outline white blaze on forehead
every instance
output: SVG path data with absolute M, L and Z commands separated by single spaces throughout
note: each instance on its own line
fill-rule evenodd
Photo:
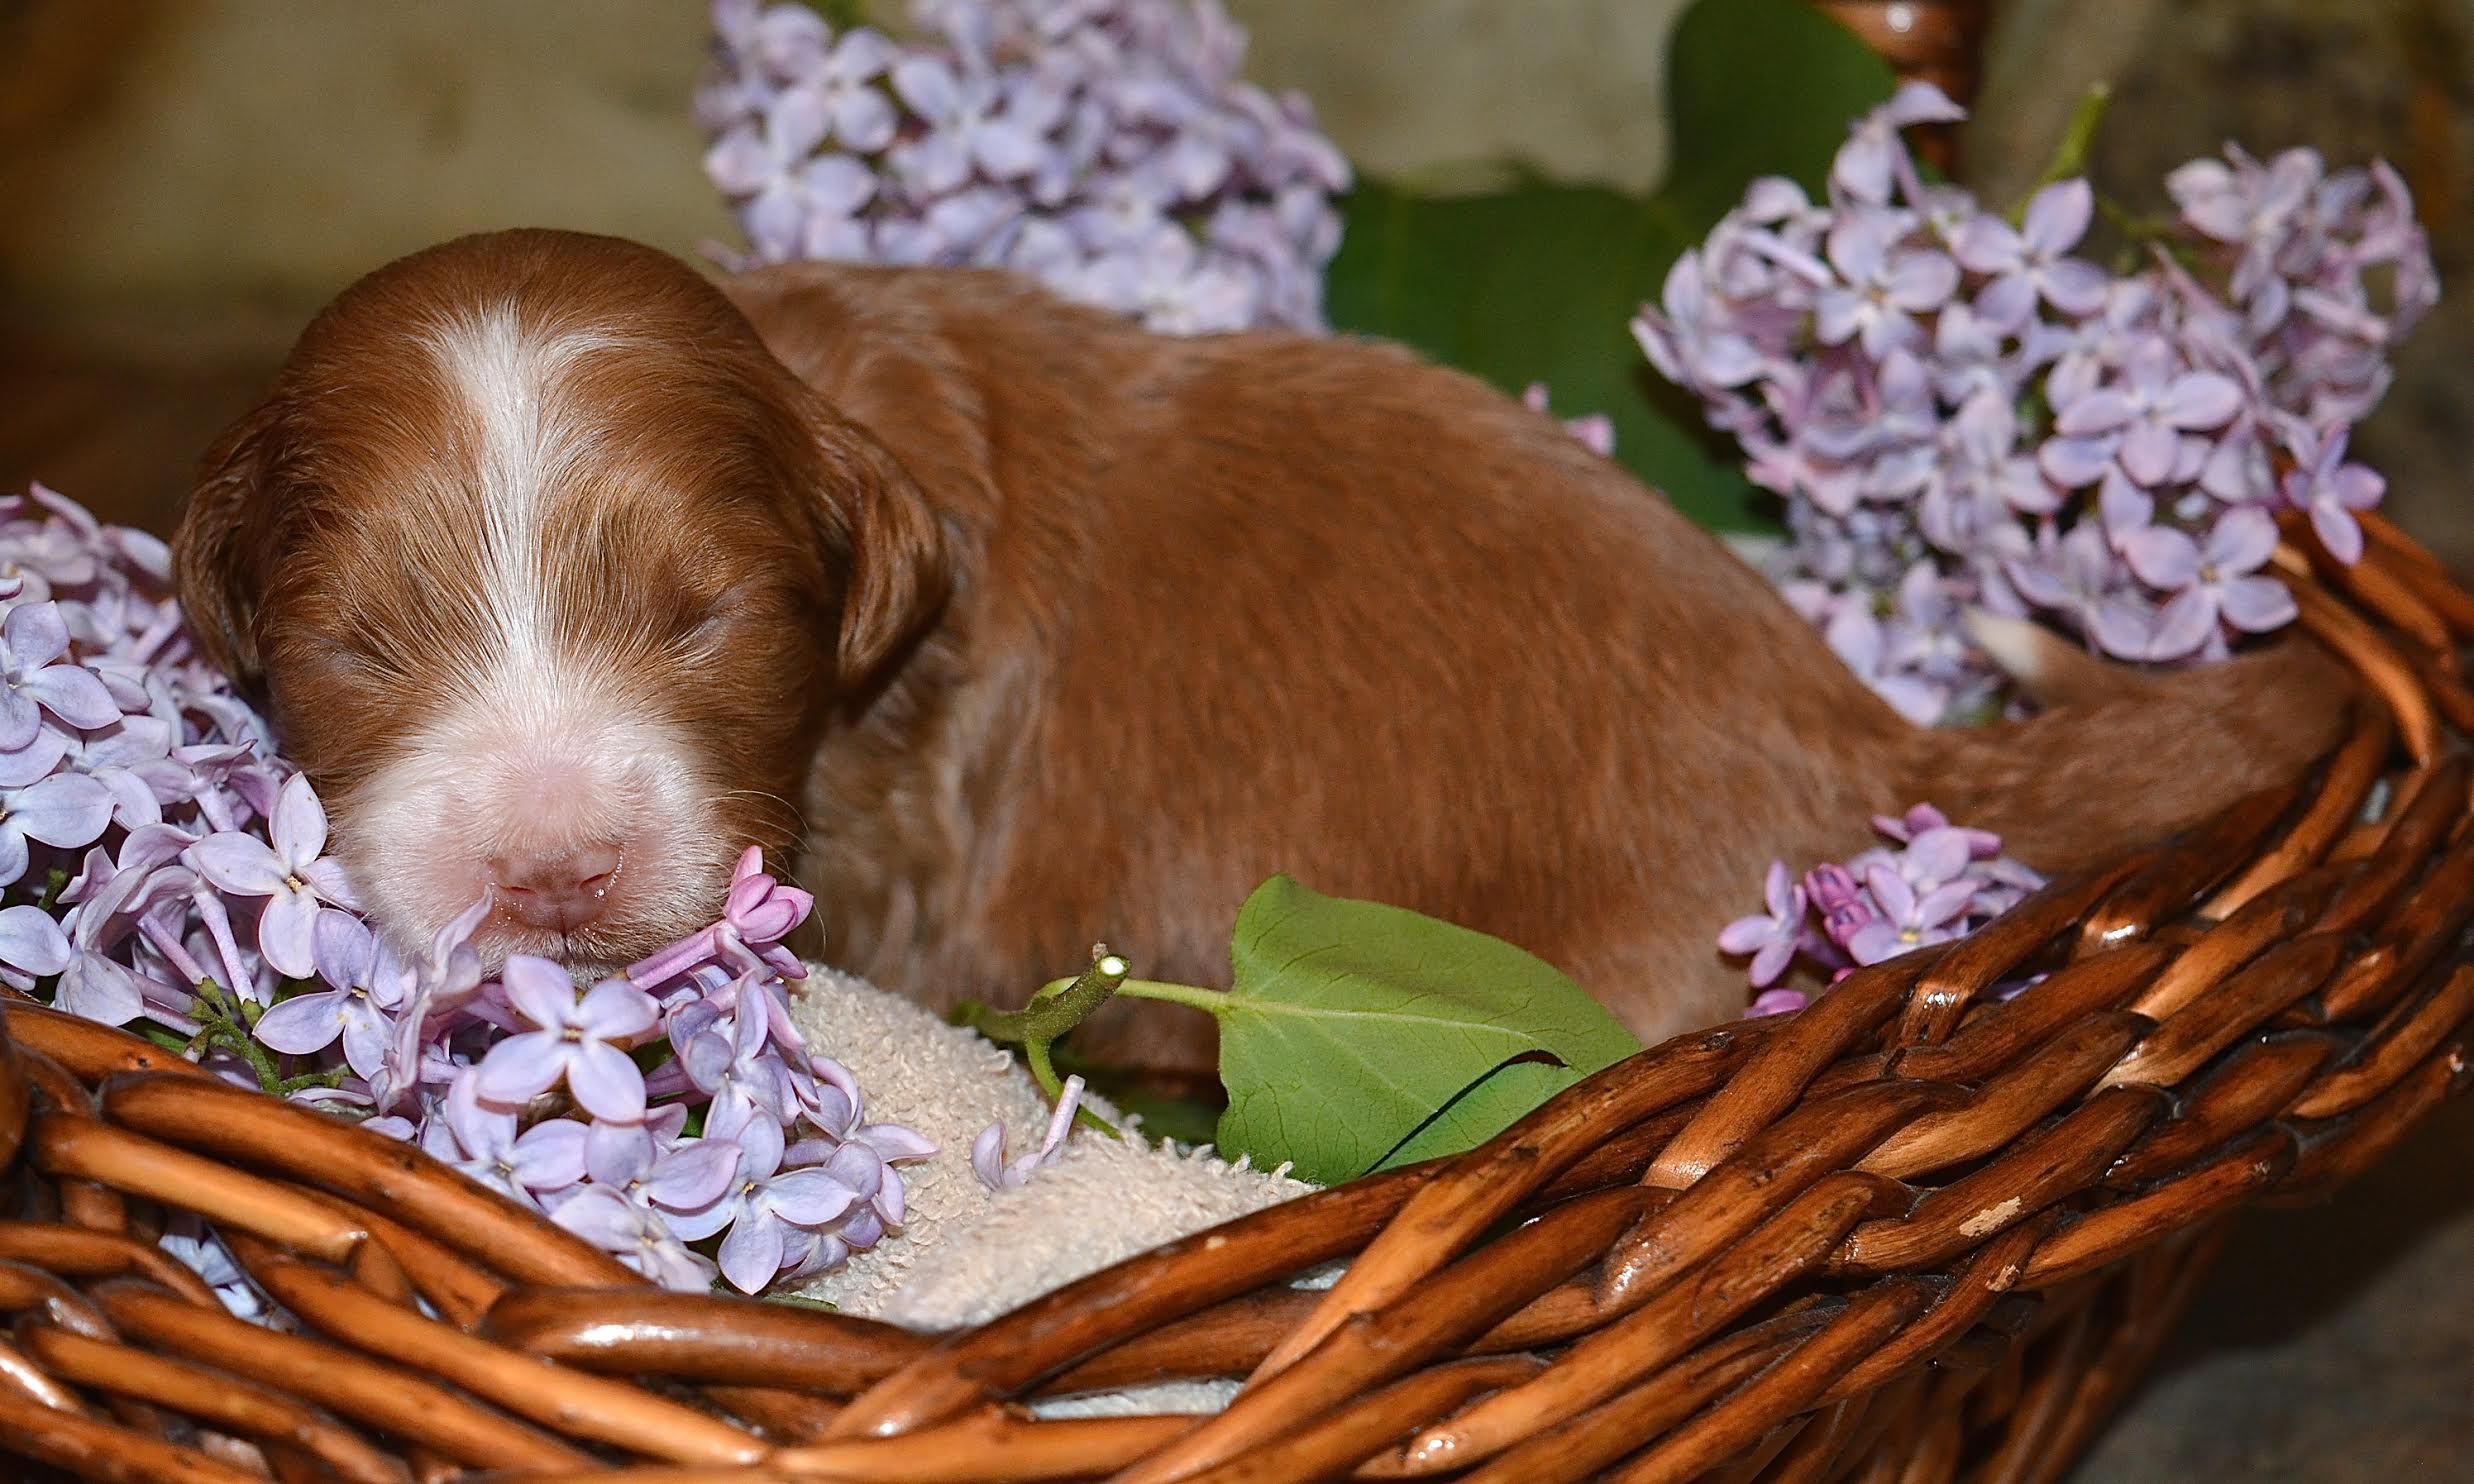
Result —
M 472 902 L 490 882 L 493 859 L 526 852 L 553 853 L 588 844 L 616 847 L 623 862 L 607 925 L 659 941 L 695 926 L 669 917 L 700 908 L 726 881 L 732 858 L 712 824 L 712 791 L 691 738 L 641 707 L 642 654 L 578 652 L 560 643 L 555 602 L 581 596 L 552 588 L 561 565 L 552 543 L 593 539 L 585 526 L 550 517 L 604 448 L 606 415 L 574 375 L 589 357 L 630 344 L 624 334 L 531 327 L 503 304 L 441 319 L 423 340 L 447 392 L 457 461 L 446 477 L 466 482 L 479 510 L 478 549 L 469 554 L 479 626 L 453 642 L 473 646 L 424 717 L 362 786 L 338 804 L 350 818 L 338 839 L 368 906 L 400 944 L 413 945 Z M 565 951 L 555 938 L 493 940 L 498 948 L 535 952 Z M 574 945 L 590 952 L 591 928 Z
M 469 451 L 481 516 L 480 597 L 483 614 L 498 640 L 490 689 L 536 695 L 538 683 L 556 670 L 545 543 L 548 511 L 564 485 L 581 473 L 602 440 L 602 428 L 588 400 L 575 390 L 571 374 L 588 355 L 623 347 L 625 336 L 597 330 L 556 330 L 524 324 L 512 305 L 497 304 L 445 320 L 427 336 L 428 349 L 448 385 Z

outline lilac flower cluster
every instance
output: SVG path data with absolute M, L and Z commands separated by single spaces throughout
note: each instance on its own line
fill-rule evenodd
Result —
M 421 1146 L 673 1286 L 704 1288 L 716 1271 L 742 1291 L 830 1267 L 903 1220 L 902 1164 L 933 1151 L 911 1130 L 867 1122 L 848 1070 L 808 1049 L 789 1018 L 786 984 L 806 971 L 780 942 L 812 909 L 808 894 L 775 881 L 750 849 L 714 925 L 583 992 L 558 965 L 516 955 L 491 979 L 468 941 L 489 908 L 484 898 L 415 952 L 375 937 L 327 846 L 327 816 L 308 780 L 280 760 L 263 721 L 191 647 L 169 589 L 168 551 L 144 533 L 107 526 L 41 485 L 0 505 L 0 981 L 76 1015 L 134 1028 L 232 1080 L 352 1117 Z M 262 1307 L 202 1231 L 174 1231 L 166 1245 L 215 1278 L 241 1313 Z
M 2381 500 L 2381 477 L 2346 457 L 2351 430 L 2387 389 L 2389 349 L 2437 300 L 2432 263 L 2403 181 L 2387 165 L 2331 172 L 2307 149 L 2259 162 L 2237 149 L 2178 168 L 2166 183 L 2179 213 L 2167 222 L 2129 224 L 2131 271 L 2118 277 L 2077 256 L 2100 203 L 2083 178 L 2045 185 L 2011 219 L 1987 211 L 1965 190 L 1923 182 L 1899 135 L 1908 125 L 1963 116 L 1930 85 L 1912 84 L 1855 125 L 1818 204 L 1786 179 L 1761 179 L 1698 248 L 1684 254 L 1633 329 L 1655 368 L 1702 398 L 1710 421 L 1744 448 L 1753 481 L 1785 498 L 1789 542 L 1779 576 L 1790 600 L 1823 629 L 1833 649 L 1901 712 L 1921 724 L 1957 719 L 1999 705 L 1998 679 L 1961 624 L 1968 608 L 2056 622 L 2108 656 L 2143 662 L 2206 661 L 2295 617 L 2291 594 L 2263 571 L 2277 542 L 2279 513 L 2300 512 L 2331 556 L 2352 562 L 2362 549 L 2356 514 Z
M 1168 334 L 1267 326 L 1321 329 L 1322 273 L 1341 235 L 1331 197 L 1349 184 L 1349 169 L 1296 96 L 1275 98 L 1238 78 L 1246 40 L 1215 0 L 912 0 L 915 40 L 898 42 L 866 26 L 836 31 L 806 5 L 714 0 L 718 66 L 697 95 L 698 118 L 714 138 L 704 168 L 734 205 L 756 262 L 823 259 L 1014 268 L 1069 297 L 1127 315 Z
M 2000 854 L 2000 838 L 1983 830 L 1953 826 L 1939 810 L 1920 804 L 1898 818 L 1876 817 L 1872 824 L 1899 849 L 1873 848 L 1846 862 L 1817 865 L 1798 879 L 1780 862 L 1772 862 L 1765 883 L 1765 912 L 1737 919 L 1723 929 L 1717 941 L 1722 953 L 1749 956 L 1748 978 L 1759 993 L 1748 1012 L 1755 1017 L 1804 1009 L 1810 995 L 1779 982 L 1800 966 L 1834 981 L 1857 968 L 1884 961 L 1919 947 L 1960 938 L 2014 906 L 2045 882 L 2037 872 Z

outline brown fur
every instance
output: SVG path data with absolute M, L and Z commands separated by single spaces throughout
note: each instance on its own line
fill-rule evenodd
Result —
M 798 795 L 827 959 L 934 1004 L 1021 995 L 1106 940 L 1153 977 L 1222 982 L 1235 907 L 1265 876 L 1285 870 L 1319 891 L 1391 901 L 1510 939 L 1566 969 L 1650 1039 L 1736 1014 L 1743 982 L 1710 942 L 1755 896 L 1766 863 L 1839 857 L 1866 843 L 1868 815 L 1926 799 L 2004 832 L 2031 863 L 2062 868 L 2200 818 L 2250 789 L 2291 776 L 2334 739 L 2343 688 L 2299 650 L 2170 681 L 2123 681 L 2106 698 L 1988 733 L 1918 732 L 1874 698 L 1750 568 L 1555 423 L 1471 379 L 1382 344 L 1269 335 L 1158 339 L 999 274 L 805 265 L 759 270 L 708 289 L 669 258 L 596 239 L 536 233 L 469 239 L 383 270 L 314 327 L 271 401 L 216 456 L 176 544 L 184 590 L 209 646 L 245 675 L 264 669 L 287 741 L 322 785 L 386 742 L 391 715 L 336 706 L 351 677 L 316 658 L 342 624 L 380 664 L 420 664 L 392 614 L 440 560 L 420 531 L 457 482 L 423 391 L 388 380 L 386 339 L 418 305 L 516 291 L 538 312 L 610 320 L 655 343 L 608 392 L 609 485 L 579 499 L 575 549 L 615 645 L 673 593 L 760 592 L 778 644 L 739 640 L 689 661 L 646 648 L 644 677 L 753 788 Z M 1207 1054 L 1203 1017 L 1152 1007 L 1103 1029 L 1108 1051 L 1188 1064 Z M 753 814 L 721 826 L 779 849 L 781 836 Z M 338 538 L 344 524 L 390 533 L 377 543 Z

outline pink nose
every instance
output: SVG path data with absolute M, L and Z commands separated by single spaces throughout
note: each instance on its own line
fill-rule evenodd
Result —
M 605 844 L 592 844 L 564 852 L 521 853 L 493 858 L 489 863 L 497 898 L 515 919 L 531 927 L 567 932 L 600 917 L 621 858 L 616 847 Z

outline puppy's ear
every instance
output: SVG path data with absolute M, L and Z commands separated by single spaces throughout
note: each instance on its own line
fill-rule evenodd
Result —
M 821 419 L 825 470 L 818 513 L 829 561 L 840 570 L 844 584 L 837 647 L 838 669 L 847 682 L 860 684 L 872 678 L 934 618 L 952 591 L 952 551 L 947 532 L 916 481 L 889 451 L 858 426 L 828 414 Z
M 270 398 L 228 429 L 203 459 L 198 482 L 186 504 L 171 544 L 177 593 L 192 634 L 203 655 L 244 687 L 256 686 L 264 673 L 254 620 L 268 578 L 276 452 L 280 424 L 276 403 Z

